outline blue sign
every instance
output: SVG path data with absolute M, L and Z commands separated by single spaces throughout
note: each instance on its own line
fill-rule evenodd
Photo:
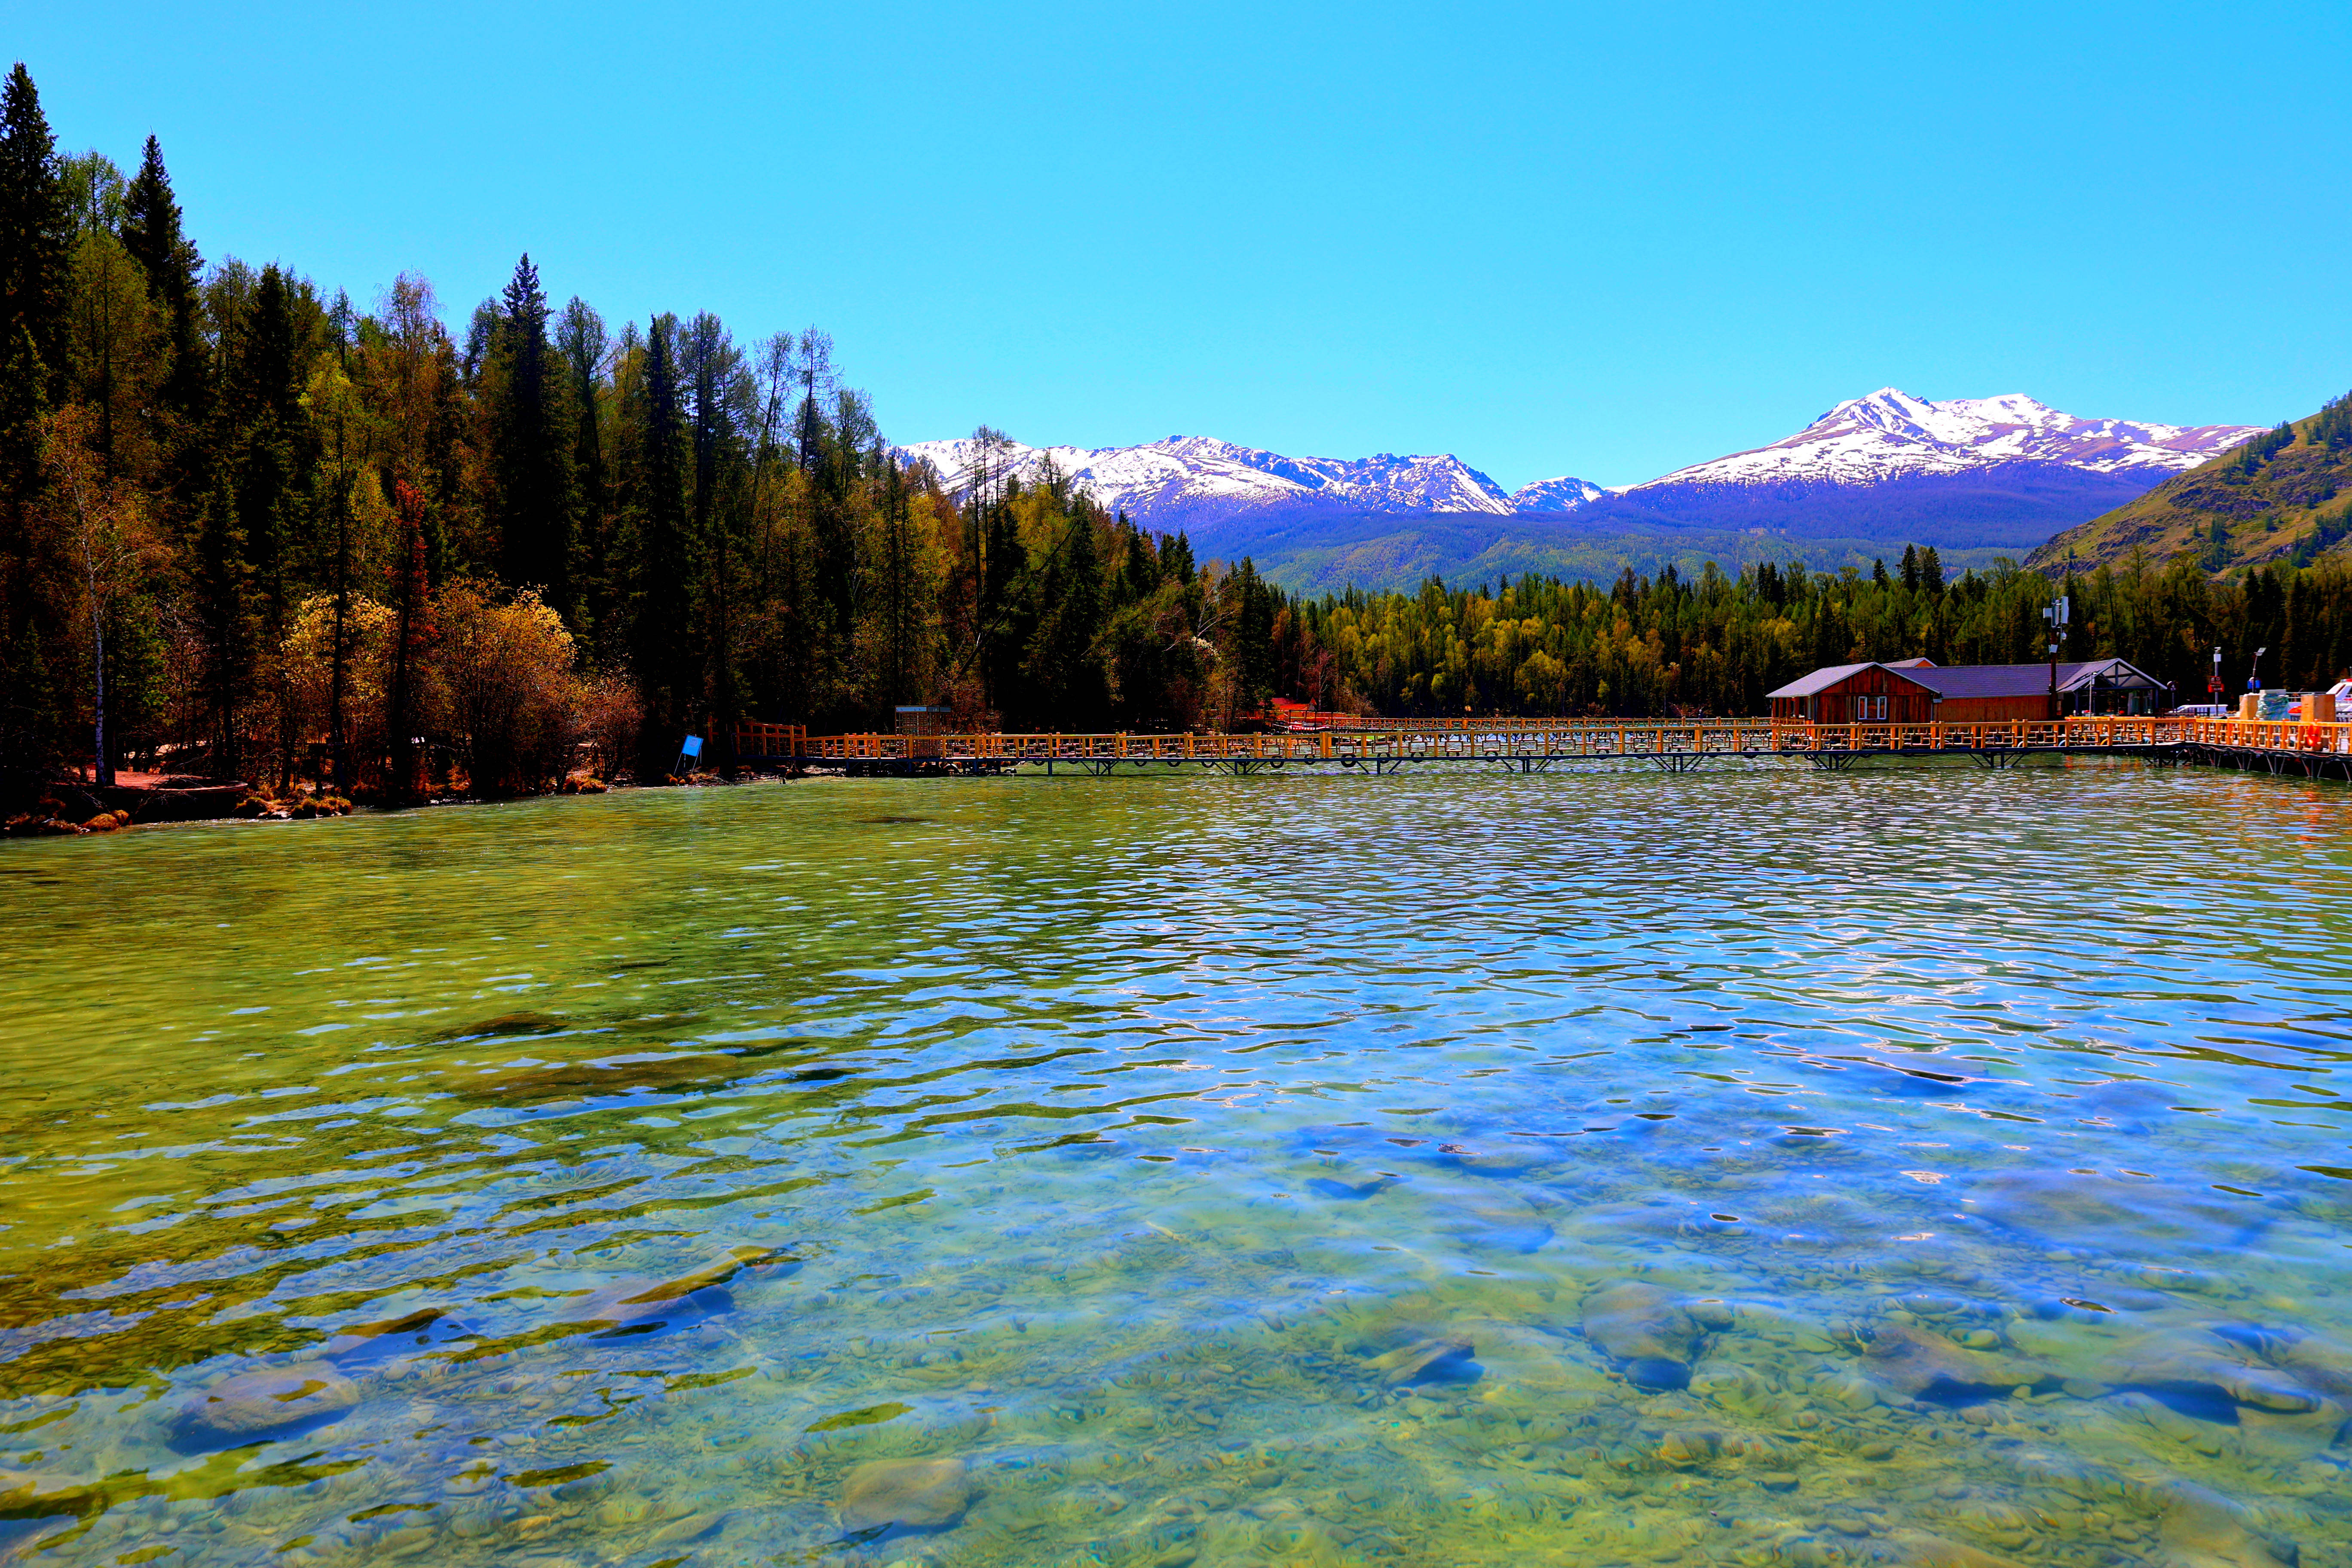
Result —
M 701 755 L 704 742 L 701 737 L 690 734 L 685 737 L 681 750 L 681 756 L 698 758 Z

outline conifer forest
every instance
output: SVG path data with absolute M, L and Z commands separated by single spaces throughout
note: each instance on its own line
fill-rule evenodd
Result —
M 1246 727 L 1275 696 L 1355 712 L 1664 715 L 1760 713 L 1765 691 L 1819 664 L 1921 655 L 1949 662 L 2040 658 L 2044 604 L 2073 595 L 2068 658 L 2117 653 L 2198 697 L 2218 645 L 2239 684 L 2257 647 L 2266 684 L 2313 685 L 2352 663 L 2352 579 L 2338 562 L 2210 577 L 2197 560 L 2135 560 L 2077 581 L 2005 568 L 1948 579 L 1930 549 L 1864 574 L 1777 566 L 1583 584 L 1543 579 L 1305 599 L 1101 509 L 1070 485 L 982 475 L 957 490 L 898 455 L 817 329 L 744 338 L 707 311 L 614 322 L 576 296 L 558 305 L 530 255 L 495 296 L 466 308 L 406 272 L 362 299 L 280 266 L 199 254 L 155 138 L 131 159 L 61 152 L 23 64 L 7 76 L 0 120 L 0 795 L 120 768 L 261 781 L 316 780 L 387 801 L 534 792 L 577 770 L 659 781 L 691 731 L 721 768 L 738 719 L 835 731 L 889 729 L 897 706 L 944 706 L 959 724 L 1068 731 Z

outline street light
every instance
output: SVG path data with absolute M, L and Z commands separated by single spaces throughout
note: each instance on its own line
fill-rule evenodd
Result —
M 2042 618 L 2048 623 L 2049 692 L 2050 716 L 2053 720 L 2059 717 L 2057 681 L 2057 661 L 2062 633 L 2069 622 L 2070 597 L 2063 595 L 2042 611 Z

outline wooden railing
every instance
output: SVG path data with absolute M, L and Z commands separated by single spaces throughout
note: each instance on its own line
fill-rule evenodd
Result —
M 750 721 L 737 723 L 735 752 L 738 756 L 762 758 L 791 758 L 805 754 L 807 737 L 805 726 Z
M 1013 733 L 994 732 L 924 736 L 874 733 L 810 736 L 790 726 L 759 726 L 759 737 L 739 731 L 739 754 L 800 757 L 811 762 L 972 761 L 991 763 L 1130 762 L 1144 763 L 1576 758 L 1878 752 L 2104 751 L 2190 743 L 2221 749 L 2352 755 L 2352 724 L 2105 716 L 2045 721 L 1824 724 L 1766 720 L 1647 721 L 1426 721 L 1416 726 L 1245 734 Z M 798 748 L 790 752 L 767 749 L 787 739 Z
M 2228 719 L 2200 719 L 2178 721 L 2187 728 L 2183 739 L 2194 744 L 2220 749 L 2326 754 L 2352 754 L 2352 723 L 2336 722 L 2304 723 L 2294 720 L 2269 721 Z

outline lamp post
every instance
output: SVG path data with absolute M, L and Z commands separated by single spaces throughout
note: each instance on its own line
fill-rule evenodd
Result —
M 2051 605 L 2044 607 L 2042 614 L 2048 626 L 2047 651 L 2049 661 L 2049 717 L 2053 720 L 2060 718 L 2057 685 L 2057 658 L 2062 633 L 2069 620 L 2069 597 L 2062 595 Z
M 2209 701 L 2218 707 L 2223 705 L 2223 684 L 2221 668 L 2223 650 L 2217 644 L 2212 650 L 2212 670 L 2209 683 Z

